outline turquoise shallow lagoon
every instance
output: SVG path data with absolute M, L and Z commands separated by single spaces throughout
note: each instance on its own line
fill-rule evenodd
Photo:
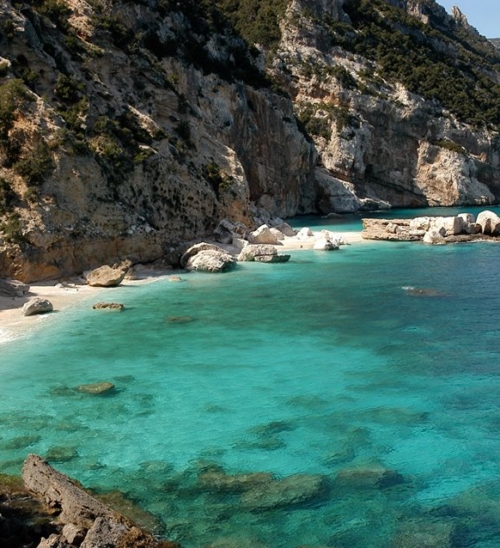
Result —
M 500 285 L 498 281 L 500 246 L 486 243 L 436 247 L 403 243 L 360 243 L 329 253 L 302 251 L 293 253 L 290 264 L 239 264 L 235 272 L 223 275 L 188 274 L 179 284 L 166 281 L 110 290 L 110 299 L 126 304 L 124 313 L 93 312 L 90 300 L 43 320 L 43 329 L 0 347 L 0 461 L 3 472 L 18 473 L 27 453 L 47 455 L 55 467 L 100 491 L 119 490 L 157 518 L 157 533 L 179 541 L 184 547 L 235 546 L 365 548 L 439 546 L 499 547 L 500 543 Z M 248 499 L 263 500 L 252 490 L 222 489 L 199 479 L 209 470 L 231 474 L 270 472 L 277 478 L 322 476 L 321 491 L 276 499 L 276 504 L 250 504 Z M 117 390 L 108 396 L 92 396 L 74 391 L 77 385 L 110 380 Z

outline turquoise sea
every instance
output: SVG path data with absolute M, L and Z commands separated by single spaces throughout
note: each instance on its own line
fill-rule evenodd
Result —
M 109 290 L 109 300 L 125 303 L 124 313 L 93 312 L 91 299 L 37 321 L 32 333 L 0 346 L 0 467 L 4 473 L 19 473 L 22 462 L 29 452 L 46 456 L 54 466 L 97 491 L 119 491 L 153 516 L 157 534 L 178 541 L 184 547 L 355 548 L 466 547 L 491 548 L 500 546 L 500 247 L 492 242 L 431 247 L 415 243 L 363 242 L 329 253 L 298 250 L 287 264 L 239 264 L 234 272 L 222 275 L 182 274 L 183 282 L 164 281 Z M 329 220 L 299 219 L 294 223 L 342 230 L 359 229 L 358 217 Z M 115 383 L 115 392 L 97 397 L 75 391 L 77 385 L 104 381 Z M 426 212 L 390 212 L 404 217 Z

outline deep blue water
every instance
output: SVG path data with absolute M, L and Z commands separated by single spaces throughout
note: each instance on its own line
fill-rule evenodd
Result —
M 179 541 L 184 547 L 235 546 L 369 548 L 439 546 L 470 546 L 485 548 L 500 547 L 500 285 L 498 281 L 500 246 L 488 243 L 430 247 L 415 243 L 374 243 L 355 244 L 330 253 L 297 251 L 288 264 L 239 264 L 236 271 L 222 275 L 188 274 L 179 284 L 167 281 L 110 290 L 110 300 L 124 302 L 124 313 L 101 313 L 91 310 L 92 299 L 39 321 L 43 328 L 0 347 L 0 462 L 5 473 L 18 473 L 24 457 L 31 452 L 49 456 L 53 465 L 97 490 L 120 490 L 158 519 L 158 533 Z M 295 474 L 322 477 L 322 489 L 306 494 L 298 486 L 296 499 L 287 492 L 269 497 L 269 484 L 220 490 L 202 478 L 216 464 L 228 474 L 268 472 L 283 480 Z M 114 382 L 117 391 L 107 396 L 91 396 L 74 391 L 77 385 L 101 381 Z

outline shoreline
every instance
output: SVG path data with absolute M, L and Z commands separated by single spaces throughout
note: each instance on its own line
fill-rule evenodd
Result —
M 0 296 L 0 345 L 22 336 L 35 327 L 39 327 L 47 315 L 24 316 L 21 310 L 23 305 L 32 298 L 38 297 L 50 300 L 53 305 L 55 312 L 61 312 L 88 297 L 94 295 L 97 301 L 105 299 L 109 300 L 109 288 L 91 287 L 75 277 L 74 281 L 62 284 L 58 280 L 39 282 L 30 285 L 30 291 L 22 297 L 14 297 Z M 133 279 L 125 279 L 119 287 L 139 285 L 156 281 L 177 273 L 177 270 L 156 270 L 145 267 L 136 272 L 137 276 Z M 306 240 L 298 240 L 288 237 L 279 245 L 275 246 L 279 252 L 312 250 L 316 238 L 312 237 Z M 347 245 L 355 243 L 366 242 L 361 235 L 361 231 L 346 231 L 344 232 L 335 232 L 335 236 L 342 237 Z

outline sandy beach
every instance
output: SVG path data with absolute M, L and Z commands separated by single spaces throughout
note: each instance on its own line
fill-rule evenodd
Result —
M 57 280 L 42 282 L 31 283 L 29 293 L 22 297 L 12 297 L 0 296 L 0 343 L 11 339 L 40 324 L 44 317 L 43 315 L 26 317 L 22 314 L 21 307 L 29 300 L 34 297 L 46 298 L 53 304 L 54 310 L 60 312 L 87 297 L 95 295 L 95 302 L 112 300 L 112 295 L 109 288 L 101 288 L 88 286 L 79 278 L 73 281 L 61 283 Z M 139 270 L 139 275 L 132 279 L 126 279 L 122 282 L 121 286 L 134 285 L 152 282 L 169 275 L 176 274 L 176 271 L 159 271 L 145 268 Z M 298 240 L 294 238 L 286 238 L 277 248 L 279 253 L 302 250 L 312 249 L 316 237 L 312 237 L 307 240 Z M 335 232 L 335 236 L 342 237 L 345 243 L 349 245 L 364 242 L 360 232 Z

